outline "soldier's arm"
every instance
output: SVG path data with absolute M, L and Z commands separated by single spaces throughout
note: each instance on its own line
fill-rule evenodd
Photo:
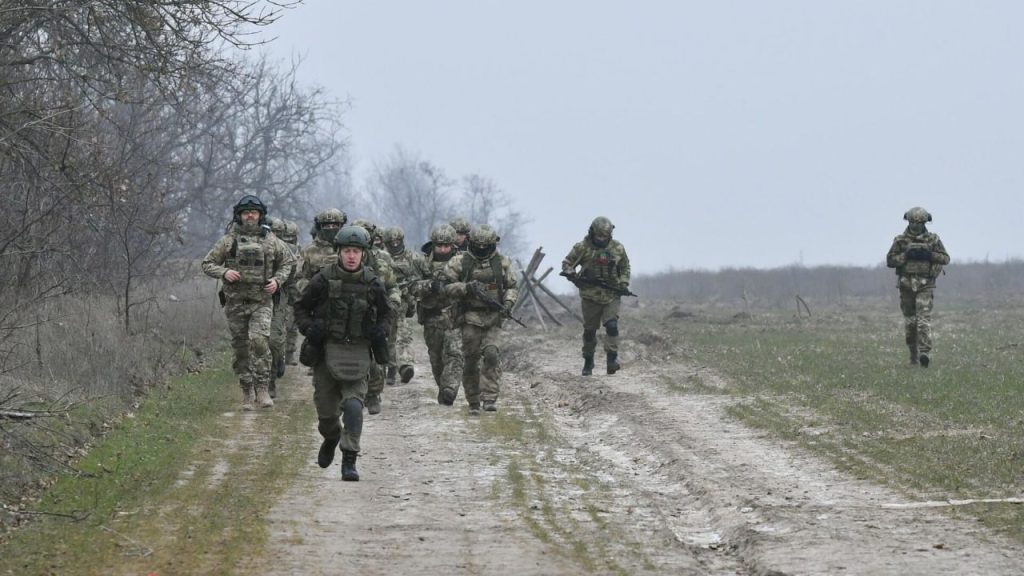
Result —
M 449 260 L 440 275 L 439 279 L 444 285 L 443 291 L 447 297 L 456 300 L 462 299 L 466 296 L 467 290 L 466 284 L 460 280 L 462 268 L 462 260 L 465 256 L 458 254 Z
M 371 291 L 374 296 L 375 303 L 378 313 L 378 324 L 385 332 L 389 331 L 391 324 L 394 320 L 395 310 L 391 299 L 390 292 L 384 284 L 379 279 L 371 286 Z
M 291 251 L 285 243 L 279 239 L 275 239 L 275 270 L 272 279 L 277 281 L 278 288 L 283 287 L 286 282 L 293 276 L 296 262 L 295 258 Z
M 214 245 L 203 260 L 201 266 L 203 273 L 213 278 L 222 279 L 229 268 L 223 265 L 227 258 L 228 253 L 230 249 L 232 238 L 229 236 L 222 236 Z
M 886 259 L 887 267 L 896 268 L 905 265 L 906 261 L 905 251 L 901 237 L 897 236 L 894 240 L 890 249 L 887 254 Z
M 575 272 L 575 268 L 580 264 L 581 254 L 583 248 L 582 243 L 576 243 L 567 256 L 563 259 L 561 267 L 563 273 L 571 273 Z
M 628 287 L 631 279 L 631 268 L 628 256 L 624 247 L 620 244 L 621 255 L 617 267 L 617 280 L 620 287 Z
M 503 297 L 503 303 L 506 307 L 510 308 L 515 305 L 519 296 L 517 280 L 510 259 L 504 256 L 502 260 L 502 265 L 504 276 L 503 282 L 505 287 L 505 291 Z
M 932 263 L 942 265 L 947 265 L 950 261 L 950 257 L 940 238 L 936 234 L 935 243 L 932 249 L 931 260 Z
M 327 283 L 322 275 L 317 274 L 310 280 L 302 291 L 298 299 L 293 306 L 295 324 L 301 333 L 305 334 L 314 320 L 314 313 L 324 300 L 327 292 Z

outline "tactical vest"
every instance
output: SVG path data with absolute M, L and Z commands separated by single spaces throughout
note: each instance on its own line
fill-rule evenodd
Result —
M 369 327 L 376 322 L 377 311 L 372 304 L 372 284 L 377 277 L 371 269 L 365 266 L 360 272 L 346 273 L 336 266 L 331 266 L 320 270 L 322 275 L 328 283 L 328 339 L 344 343 L 363 343 L 369 341 Z
M 483 284 L 485 293 L 496 301 L 501 303 L 505 288 L 501 254 L 494 252 L 489 259 L 489 267 L 480 267 L 479 272 L 475 272 L 477 260 L 467 252 L 462 255 L 462 267 L 461 282 L 476 280 Z M 488 309 L 486 305 L 474 298 L 470 302 L 470 308 Z
M 305 251 L 303 255 L 306 263 L 308 263 L 308 277 L 310 278 L 317 272 L 328 267 L 333 263 L 337 261 L 338 255 L 337 249 L 331 244 L 326 244 L 320 241 L 314 241 Z
M 618 261 L 611 250 L 611 246 L 601 248 L 590 247 L 589 257 L 584 259 L 581 266 L 581 275 L 585 278 L 602 280 L 614 284 L 617 282 L 617 271 Z

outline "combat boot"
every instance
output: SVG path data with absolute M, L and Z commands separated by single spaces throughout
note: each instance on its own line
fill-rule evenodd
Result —
M 285 361 L 287 365 L 294 365 L 292 366 L 299 364 L 295 356 L 295 351 L 291 351 L 286 354 Z
M 271 399 L 276 399 L 276 379 L 272 379 L 268 386 L 268 392 Z
M 396 367 L 388 366 L 386 376 L 386 384 L 389 386 L 394 386 L 396 383 L 397 370 Z
M 413 366 L 408 364 L 404 364 L 399 367 L 398 372 L 400 377 L 400 381 L 404 384 L 409 382 L 413 377 L 415 372 Z
M 366 402 L 365 404 L 367 411 L 370 415 L 375 415 L 381 413 L 381 401 L 379 395 L 368 395 L 366 398 Z
M 621 367 L 617 359 L 617 352 L 607 352 L 607 374 L 611 375 L 618 371 Z
M 469 403 L 469 415 L 475 416 L 480 414 L 480 402 Z
M 497 412 L 496 401 L 485 401 L 483 404 L 483 410 L 490 412 Z
M 260 408 L 269 408 L 274 406 L 274 401 L 270 396 L 268 386 L 265 384 L 256 385 L 256 401 Z
M 339 443 L 340 439 L 335 439 L 325 438 L 322 443 L 318 453 L 317 463 L 319 467 L 326 468 L 330 466 L 333 461 L 336 449 Z
M 594 366 L 594 358 L 592 354 L 588 356 L 584 356 L 584 365 L 582 371 L 582 376 L 588 376 L 592 375 L 593 370 Z
M 447 389 L 440 389 L 438 393 L 438 402 L 440 405 L 451 406 L 454 404 L 455 398 L 456 396 L 453 390 Z
M 930 361 L 929 355 L 926 353 L 919 353 L 919 363 L 922 368 L 928 368 Z
M 359 476 L 356 467 L 357 452 L 352 451 L 342 451 L 342 463 L 341 468 L 342 476 L 342 480 L 347 481 L 359 481 Z
M 250 384 L 248 385 L 242 384 L 243 400 L 242 409 L 245 411 L 251 411 L 255 409 L 255 396 L 253 386 Z
M 279 378 L 283 377 L 286 371 L 286 364 L 284 358 L 277 358 L 275 362 L 276 377 Z

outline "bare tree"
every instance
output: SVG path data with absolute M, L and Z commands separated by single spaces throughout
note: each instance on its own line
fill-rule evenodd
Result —
M 470 222 L 477 224 L 487 223 L 496 229 L 501 237 L 501 248 L 503 253 L 514 256 L 523 254 L 527 249 L 524 227 L 529 221 L 522 213 L 515 209 L 512 199 L 489 178 L 476 174 L 463 177 L 462 200 L 459 205 Z
M 430 231 L 434 226 L 447 220 L 452 211 L 451 193 L 454 182 L 446 176 L 443 170 L 397 145 L 386 161 L 375 165 L 366 185 L 367 193 L 376 210 L 376 217 L 383 225 L 403 227 L 407 238 L 415 242 L 429 238 Z

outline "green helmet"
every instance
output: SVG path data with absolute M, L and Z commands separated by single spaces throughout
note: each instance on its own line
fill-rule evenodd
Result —
M 403 228 L 397 226 L 384 229 L 382 236 L 382 240 L 386 249 L 393 255 L 400 255 L 405 249 L 404 241 L 405 237 Z
M 450 222 L 450 226 L 454 229 L 457 234 L 469 235 L 471 231 L 471 225 L 465 218 L 461 217 L 457 217 Z
M 258 210 L 260 214 L 260 224 L 266 224 L 267 208 L 259 198 L 253 195 L 245 195 L 233 206 L 233 221 L 241 225 L 241 212 L 248 210 Z
M 469 248 L 470 253 L 476 257 L 482 259 L 488 258 L 495 251 L 496 245 L 500 240 L 500 237 L 494 229 L 486 224 L 481 224 L 471 230 L 468 240 Z
M 334 238 L 334 243 L 336 247 L 354 246 L 359 247 L 365 250 L 370 248 L 371 242 L 369 234 L 364 228 L 354 225 L 349 226 L 343 226 L 337 233 Z
M 430 237 L 431 242 L 435 245 L 442 244 L 454 244 L 456 240 L 456 231 L 450 224 L 443 224 L 436 227 L 432 230 Z
M 904 214 L 904 219 L 911 223 L 923 224 L 932 221 L 932 216 L 927 210 L 921 207 L 913 207 Z

